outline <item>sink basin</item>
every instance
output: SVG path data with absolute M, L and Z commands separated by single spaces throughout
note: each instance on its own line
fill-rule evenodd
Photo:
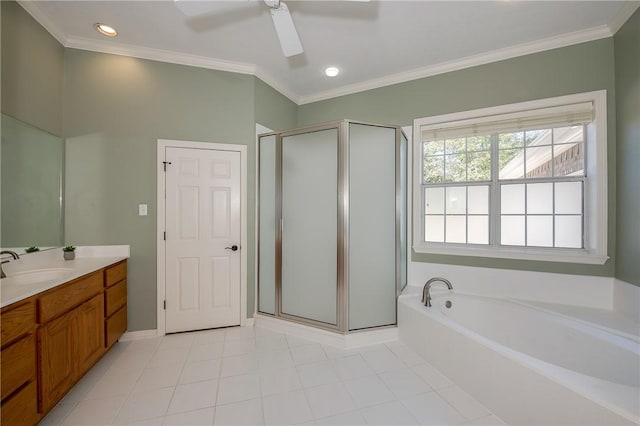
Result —
M 42 282 L 62 278 L 74 270 L 70 268 L 49 268 L 47 269 L 42 269 L 19 272 L 12 274 L 6 278 L 7 284 L 29 284 Z

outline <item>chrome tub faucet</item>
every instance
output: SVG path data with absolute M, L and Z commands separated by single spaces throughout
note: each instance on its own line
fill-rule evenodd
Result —
M 439 282 L 445 284 L 449 290 L 453 290 L 453 287 L 450 281 L 444 278 L 438 277 L 433 277 L 426 282 L 423 288 L 423 292 L 422 301 L 426 307 L 431 307 L 431 300 L 430 289 L 433 284 Z
M 15 260 L 19 259 L 19 255 L 16 252 L 8 250 L 3 250 L 5 251 L 0 251 L 0 256 L 6 254 L 8 254 L 12 256 L 14 260 Z M 1 265 L 9 262 L 8 260 L 4 260 L 0 262 L 0 278 L 6 278 L 6 274 L 5 273 L 2 269 Z

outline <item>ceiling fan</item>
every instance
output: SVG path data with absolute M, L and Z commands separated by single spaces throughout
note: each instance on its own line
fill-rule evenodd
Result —
M 287 5 L 283 1 L 277 0 L 263 0 L 265 4 L 269 7 L 274 26 L 281 45 L 282 51 L 285 57 L 291 57 L 300 54 L 304 52 L 300 39 Z M 187 16 L 195 16 L 208 13 L 213 10 L 212 2 L 188 0 L 173 0 L 177 7 Z M 367 2 L 370 0 L 347 0 L 350 1 Z M 241 0 L 244 1 L 261 1 L 259 0 Z

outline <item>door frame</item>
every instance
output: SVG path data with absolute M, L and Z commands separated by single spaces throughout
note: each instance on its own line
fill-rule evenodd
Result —
M 210 150 L 236 152 L 240 153 L 240 166 L 241 170 L 240 177 L 240 198 L 241 202 L 240 211 L 241 232 L 240 245 L 240 326 L 249 325 L 247 314 L 247 189 L 247 146 L 242 145 L 176 140 L 157 139 L 157 230 L 156 235 L 157 243 L 157 335 L 166 335 L 166 312 L 164 308 L 164 301 L 166 296 L 165 251 L 165 242 L 164 238 L 165 226 L 165 215 L 166 201 L 164 196 L 166 188 L 163 163 L 165 159 L 165 148 L 185 148 Z

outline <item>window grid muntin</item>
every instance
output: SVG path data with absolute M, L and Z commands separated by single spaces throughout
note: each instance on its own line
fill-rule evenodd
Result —
M 500 179 L 499 154 L 499 135 L 507 133 L 496 132 L 489 135 L 490 141 L 489 149 L 490 155 L 490 180 L 478 181 L 464 181 L 446 182 L 446 159 L 443 158 L 443 182 L 426 183 L 424 168 L 424 157 L 435 157 L 440 155 L 434 155 L 424 156 L 425 145 L 431 142 L 442 140 L 443 144 L 442 158 L 447 156 L 446 138 L 422 141 L 422 168 L 421 172 L 422 190 L 422 236 L 425 243 L 436 245 L 477 245 L 493 247 L 582 250 L 586 247 L 585 205 L 587 195 L 585 190 L 586 184 L 586 177 L 587 153 L 586 146 L 587 124 L 582 124 L 582 137 L 580 141 L 555 143 L 554 129 L 570 126 L 550 127 L 551 137 L 551 143 L 533 146 L 538 147 L 551 146 L 551 176 L 543 177 L 527 177 L 527 143 L 526 130 L 522 131 L 523 135 L 523 177 L 514 179 Z M 473 216 L 488 216 L 488 244 L 458 243 L 447 243 L 446 238 L 446 187 L 443 218 L 444 222 L 444 233 L 443 242 L 430 242 L 426 240 L 426 232 L 425 191 L 426 187 L 445 187 L 447 186 L 488 186 L 489 207 L 487 215 L 474 214 Z M 581 243 L 579 248 L 556 247 L 556 216 L 579 216 L 575 214 L 555 214 L 555 183 L 578 181 L 582 183 L 581 200 Z M 501 219 L 503 215 L 500 211 L 501 201 L 501 187 L 506 184 L 524 184 L 525 191 L 524 222 L 525 227 L 524 231 L 525 245 L 502 245 L 501 240 Z M 582 169 L 582 176 L 555 176 L 555 161 L 554 145 L 570 145 L 581 144 L 583 150 Z M 527 188 L 529 183 L 552 183 L 552 213 L 548 215 L 527 213 Z M 528 216 L 552 216 L 552 246 L 527 246 L 528 230 Z M 465 136 L 465 177 L 468 177 L 468 152 L 485 152 L 485 150 L 468 151 L 468 136 Z M 466 193 L 466 240 L 467 242 L 469 229 L 468 222 L 468 189 Z M 513 214 L 505 216 L 520 216 Z

